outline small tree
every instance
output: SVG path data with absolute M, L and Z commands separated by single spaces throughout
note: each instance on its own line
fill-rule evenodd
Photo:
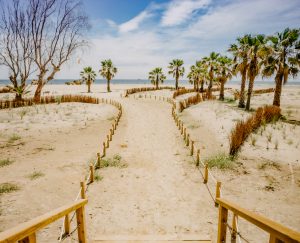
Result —
M 63 64 L 68 61 L 79 48 L 86 45 L 83 34 L 88 27 L 87 18 L 82 11 L 81 0 L 27 0 L 27 7 L 26 12 L 31 25 L 30 32 L 31 40 L 33 47 L 33 59 L 37 68 L 37 87 L 34 96 L 35 101 L 39 103 L 43 86 L 54 78 L 57 72 L 59 72 Z
M 158 67 L 156 68 L 155 68 L 151 71 L 149 73 L 149 79 L 154 86 L 155 84 L 156 89 L 159 89 L 159 83 L 163 83 L 166 78 L 166 77 L 163 73 L 162 68 Z
M 182 77 L 183 77 L 185 70 L 183 66 L 184 63 L 183 60 L 179 59 L 173 59 L 169 64 L 169 74 L 172 74 L 175 79 L 175 85 L 176 91 L 178 88 L 179 78 Z
M 232 59 L 231 59 L 226 56 L 220 56 L 217 60 L 217 68 L 216 75 L 217 73 L 217 78 L 216 78 L 220 84 L 220 91 L 219 100 L 224 100 L 224 94 L 225 84 L 228 80 L 232 78 Z
M 104 77 L 107 81 L 107 92 L 111 92 L 110 86 L 110 82 L 114 77 L 117 72 L 117 68 L 115 67 L 110 59 L 102 61 L 101 62 L 101 68 L 99 72 L 100 72 L 100 75 Z
M 208 74 L 209 82 L 207 93 L 209 98 L 212 97 L 212 91 L 213 83 L 215 80 L 215 73 L 217 70 L 217 59 L 218 59 L 220 55 L 219 53 L 211 52 L 209 56 L 210 57 L 205 57 L 202 59 L 204 64 L 206 65 L 208 70 L 207 69 Z
M 298 29 L 292 29 L 286 28 L 284 31 L 273 36 L 268 37 L 270 44 L 269 48 L 270 52 L 264 62 L 264 67 L 262 72 L 263 76 L 271 76 L 275 73 L 275 89 L 273 101 L 273 105 L 280 106 L 280 100 L 282 88 L 282 85 L 287 83 L 289 75 L 290 76 L 296 77 L 299 71 L 300 53 L 300 40 L 299 42 L 300 30 Z
M 82 78 L 86 83 L 88 87 L 88 93 L 92 92 L 91 91 L 91 84 L 95 81 L 96 77 L 96 72 L 89 66 L 90 67 L 85 67 L 80 73 L 80 75 Z

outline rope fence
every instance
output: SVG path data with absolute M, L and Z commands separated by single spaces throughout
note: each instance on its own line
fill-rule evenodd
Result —
M 94 182 L 95 178 L 95 170 L 96 170 L 100 169 L 101 165 L 101 158 L 105 157 L 106 155 L 105 153 L 107 148 L 109 147 L 109 142 L 112 141 L 113 135 L 114 135 L 122 115 L 122 105 L 118 102 L 115 101 L 102 98 L 103 99 L 97 99 L 98 103 L 101 102 L 99 103 L 109 104 L 114 106 L 118 109 L 118 113 L 116 118 L 112 124 L 111 129 L 110 128 L 108 134 L 106 137 L 106 141 L 103 142 L 103 145 L 102 156 L 99 151 L 97 154 L 97 160 L 93 163 L 90 164 L 89 168 L 89 172 L 85 179 L 84 180 L 80 182 L 80 188 L 74 201 L 77 201 L 79 198 L 84 199 L 86 198 L 86 194 L 90 185 Z M 70 225 L 72 222 L 75 216 L 75 212 L 74 212 L 71 217 L 70 219 L 68 214 L 62 221 L 62 225 L 60 229 L 60 233 L 58 239 L 59 242 L 61 242 L 65 239 L 73 234 L 77 230 L 78 226 L 70 232 Z

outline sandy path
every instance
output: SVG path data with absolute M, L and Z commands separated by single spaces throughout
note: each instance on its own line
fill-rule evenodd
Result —
M 211 223 L 217 220 L 215 209 L 198 172 L 192 162 L 192 158 L 188 156 L 189 151 L 185 148 L 170 114 L 170 105 L 164 102 L 149 100 L 136 100 L 130 98 L 122 100 L 124 115 L 109 150 L 108 158 L 118 153 L 122 158 L 122 162 L 127 163 L 127 168 L 108 168 L 102 170 L 103 180 L 90 186 L 88 194 L 89 202 L 87 210 L 87 216 L 89 235 L 90 239 L 102 239 L 109 235 L 180 235 L 199 235 L 203 238 L 209 238 Z

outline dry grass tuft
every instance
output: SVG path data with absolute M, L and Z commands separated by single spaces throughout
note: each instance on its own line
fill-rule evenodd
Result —
M 9 193 L 14 191 L 18 191 L 20 189 L 18 185 L 11 183 L 1 183 L 0 186 L 0 195 L 5 193 Z
M 230 140 L 230 149 L 229 154 L 232 155 L 236 155 L 239 150 L 241 146 L 248 137 L 252 132 L 257 130 L 261 125 L 272 122 L 277 121 L 280 117 L 280 108 L 276 106 L 265 106 L 257 109 L 256 113 L 244 121 L 245 120 L 238 121 L 236 124 L 235 128 L 231 131 Z
M 6 166 L 7 166 L 13 163 L 15 161 L 8 159 L 0 159 L 0 168 Z

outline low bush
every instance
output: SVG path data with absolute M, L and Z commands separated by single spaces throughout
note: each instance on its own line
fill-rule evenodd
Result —
M 221 153 L 211 157 L 205 160 L 204 163 L 208 165 L 209 168 L 211 168 L 215 167 L 219 169 L 232 169 L 234 166 L 235 157 L 230 155 L 226 155 L 225 153 Z

